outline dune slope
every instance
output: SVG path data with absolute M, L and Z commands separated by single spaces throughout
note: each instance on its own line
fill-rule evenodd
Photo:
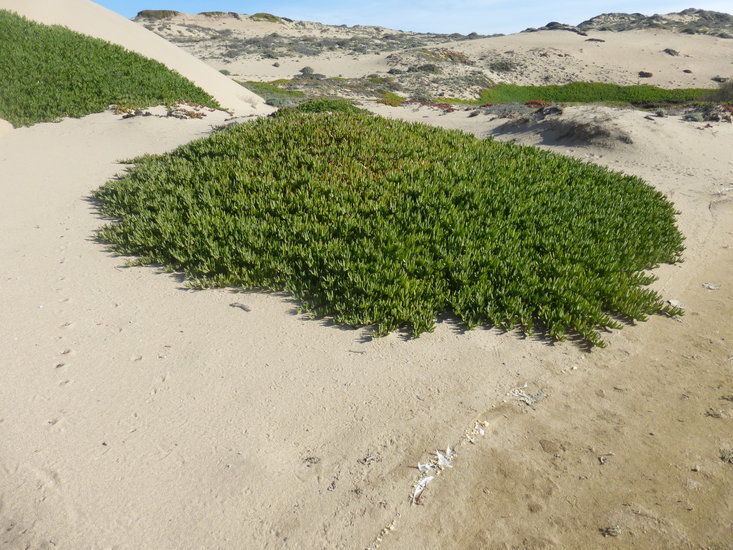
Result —
M 214 97 L 226 108 L 238 115 L 245 115 L 269 111 L 260 98 L 219 73 L 207 65 L 163 39 L 119 15 L 88 0 L 0 0 L 0 9 L 16 12 L 32 20 L 46 24 L 59 24 L 78 32 L 106 40 L 151 58 L 158 60 L 204 89 Z

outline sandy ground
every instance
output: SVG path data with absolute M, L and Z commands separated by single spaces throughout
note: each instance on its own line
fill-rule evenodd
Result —
M 21 129 L 0 128 L 0 259 L 0 359 L 5 377 L 0 389 L 0 547 L 12 549 L 407 548 L 573 549 L 602 548 L 730 549 L 733 538 L 733 466 L 720 458 L 733 446 L 733 327 L 729 324 L 733 286 L 732 125 L 691 123 L 672 117 L 648 120 L 639 112 L 591 108 L 566 110 L 566 119 L 606 118 L 634 141 L 593 145 L 559 142 L 539 124 L 510 132 L 499 128 L 505 121 L 434 110 L 375 106 L 384 114 L 542 146 L 645 178 L 676 202 L 687 244 L 684 264 L 660 267 L 657 289 L 686 306 L 681 321 L 660 316 L 606 335 L 607 348 L 588 352 L 571 341 L 557 344 L 493 330 L 464 331 L 451 317 L 442 318 L 434 333 L 409 341 L 397 333 L 374 341 L 366 329 L 352 330 L 301 317 L 288 296 L 226 290 L 188 291 L 179 277 L 152 268 L 128 267 L 93 238 L 102 222 L 88 194 L 124 168 L 118 160 L 164 151 L 205 134 L 228 115 L 214 112 L 202 120 L 138 117 L 125 120 L 108 113 Z M 416 505 L 409 498 L 422 475 L 417 467 L 448 447 L 456 450 L 451 465 L 433 479 Z

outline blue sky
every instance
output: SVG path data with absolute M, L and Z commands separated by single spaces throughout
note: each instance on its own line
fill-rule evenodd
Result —
M 483 34 L 519 32 L 525 28 L 541 26 L 551 21 L 575 24 L 596 15 L 609 12 L 643 13 L 647 15 L 675 12 L 691 7 L 732 13 L 733 7 L 731 0 L 703 1 L 692 5 L 692 0 L 685 2 L 665 1 L 612 1 L 590 2 L 586 0 L 556 0 L 552 2 L 538 2 L 510 0 L 430 0 L 414 3 L 380 0 L 362 0 L 346 3 L 341 0 L 315 0 L 309 1 L 281 0 L 95 0 L 100 4 L 127 17 L 134 17 L 138 11 L 145 9 L 170 9 L 190 13 L 206 11 L 231 11 L 248 14 L 266 12 L 299 20 L 315 21 L 329 24 L 366 25 L 378 25 L 395 29 L 426 32 L 463 33 L 477 32 Z

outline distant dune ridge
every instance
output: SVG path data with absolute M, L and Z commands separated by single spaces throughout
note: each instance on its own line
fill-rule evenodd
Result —
M 528 85 L 560 85 L 580 81 L 627 85 L 648 84 L 664 88 L 715 88 L 718 82 L 731 76 L 730 49 L 733 45 L 733 15 L 692 9 L 665 15 L 603 14 L 575 26 L 552 22 L 542 28 L 510 35 L 446 34 L 405 32 L 374 26 L 338 26 L 290 19 L 272 14 L 242 14 L 226 12 L 208 12 L 196 14 L 156 10 L 141 11 L 134 20 L 238 81 L 280 81 L 278 85 L 309 94 L 333 95 L 399 102 L 399 98 L 421 101 L 452 97 L 475 100 L 482 89 L 497 83 Z M 313 76 L 302 78 L 301 70 L 311 68 Z
M 0 9 L 13 11 L 30 19 L 45 24 L 57 24 L 65 26 L 72 30 L 115 43 L 148 57 L 158 60 L 203 88 L 220 102 L 222 106 L 240 115 L 254 114 L 265 107 L 262 99 L 228 79 L 209 66 L 163 39 L 110 10 L 88 0 L 0 0 Z

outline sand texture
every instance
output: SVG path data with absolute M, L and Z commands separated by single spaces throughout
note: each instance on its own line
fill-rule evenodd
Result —
M 103 224 L 89 193 L 125 169 L 119 161 L 147 153 L 160 153 L 207 134 L 230 116 L 216 111 L 197 121 L 153 116 L 124 119 L 109 112 L 17 129 L 0 125 L 0 357 L 0 549 L 402 549 L 425 548 L 461 549 L 730 548 L 733 532 L 733 465 L 722 459 L 733 446 L 733 202 L 733 123 L 700 123 L 607 107 L 571 107 L 550 121 L 507 126 L 507 119 L 422 107 L 369 106 L 381 114 L 539 146 L 644 178 L 675 202 L 687 248 L 683 264 L 658 268 L 655 288 L 686 306 L 681 320 L 660 316 L 603 335 L 609 347 L 588 352 L 571 342 L 552 344 L 540 338 L 483 329 L 466 332 L 450 315 L 441 318 L 434 332 L 408 341 L 398 334 L 372 340 L 367 329 L 350 329 L 302 316 L 289 296 L 227 289 L 191 291 L 180 277 L 151 267 L 130 267 L 95 240 L 95 229 Z M 693 36 L 663 37 L 634 31 L 623 44 L 586 47 L 597 64 L 631 74 L 640 69 L 644 52 L 666 46 L 696 54 L 685 61 L 696 73 L 730 70 L 731 43 Z M 107 39 L 122 32 L 133 46 L 151 34 L 126 34 L 129 23 L 90 3 L 78 0 L 80 28 L 110 26 Z M 539 39 L 547 51 L 567 51 L 570 33 L 547 32 L 497 38 L 497 48 L 528 52 Z M 415 504 L 410 497 L 421 475 L 417 468 L 449 447 L 456 452 Z M 568 139 L 559 130 L 593 120 L 610 132 L 596 141 Z M 47 9 L 44 22 L 73 23 L 67 10 Z M 0 5 L 30 14 L 37 3 L 0 0 Z M 257 111 L 243 94 L 243 115 Z

